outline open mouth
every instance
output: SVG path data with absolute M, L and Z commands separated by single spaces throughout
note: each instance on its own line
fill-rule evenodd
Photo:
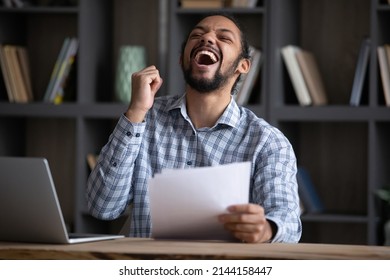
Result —
M 200 65 L 210 65 L 214 64 L 218 62 L 218 58 L 217 55 L 210 51 L 206 50 L 201 50 L 196 53 L 194 58 L 196 62 Z

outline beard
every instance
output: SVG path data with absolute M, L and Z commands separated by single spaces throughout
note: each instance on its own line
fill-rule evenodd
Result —
M 213 78 L 209 79 L 203 78 L 195 78 L 192 74 L 192 66 L 191 64 L 186 68 L 182 66 L 183 75 L 186 82 L 190 87 L 201 93 L 209 93 L 221 88 L 233 75 L 241 58 L 242 57 L 238 57 L 230 66 L 225 73 L 222 73 L 221 68 L 221 63 L 219 66 Z

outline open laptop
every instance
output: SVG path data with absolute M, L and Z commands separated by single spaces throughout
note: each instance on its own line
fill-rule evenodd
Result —
M 68 234 L 65 224 L 54 184 L 48 162 L 45 158 L 21 157 L 0 157 L 0 241 L 8 241 L 59 244 L 67 244 L 96 241 L 120 238 L 124 237 L 123 235 L 91 234 Z

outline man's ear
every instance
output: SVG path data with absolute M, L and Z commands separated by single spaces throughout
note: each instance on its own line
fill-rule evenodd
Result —
M 236 72 L 237 71 L 241 74 L 245 74 L 249 72 L 251 66 L 251 62 L 250 59 L 244 58 L 242 59 L 241 59 L 237 67 L 237 68 Z

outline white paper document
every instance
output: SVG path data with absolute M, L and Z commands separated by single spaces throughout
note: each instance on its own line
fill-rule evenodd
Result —
M 164 239 L 191 239 L 230 240 L 233 238 L 231 234 L 223 228 L 223 224 L 218 221 L 219 214 L 227 213 L 227 207 L 236 204 L 247 204 L 249 200 L 250 170 L 251 168 L 251 162 L 242 162 L 210 167 L 205 167 L 186 169 L 163 170 L 160 174 L 156 174 L 149 182 L 149 189 L 152 225 L 152 237 Z

